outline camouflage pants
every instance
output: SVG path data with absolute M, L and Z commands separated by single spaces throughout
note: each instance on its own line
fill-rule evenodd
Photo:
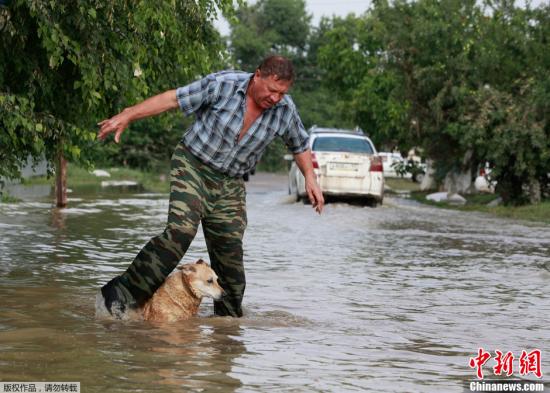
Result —
M 218 276 L 220 284 L 227 294 L 221 301 L 214 302 L 214 310 L 216 315 L 240 317 L 242 313 L 241 304 L 245 288 L 242 241 L 247 222 L 245 203 L 246 193 L 243 179 L 229 177 L 207 166 L 196 158 L 180 143 L 175 150 L 171 163 L 171 187 L 168 220 L 167 226 L 162 234 L 151 239 L 138 254 L 125 273 L 113 279 L 101 289 L 107 307 L 113 315 L 125 311 L 126 307 L 133 308 L 141 307 L 154 293 L 184 255 L 195 236 L 200 222 L 202 224 L 211 266 Z

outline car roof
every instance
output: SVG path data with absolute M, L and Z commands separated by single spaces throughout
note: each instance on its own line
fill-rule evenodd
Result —
M 367 137 L 367 135 L 358 127 L 353 130 L 347 129 L 331 128 L 327 128 L 314 126 L 309 129 L 310 134 L 335 134 L 361 136 Z
M 376 149 L 373 143 L 369 137 L 358 127 L 354 130 L 347 129 L 329 128 L 323 128 L 314 126 L 309 129 L 311 138 L 310 139 L 310 143 L 312 146 L 315 139 L 327 137 L 336 138 L 350 138 L 366 140 L 370 145 L 376 155 Z

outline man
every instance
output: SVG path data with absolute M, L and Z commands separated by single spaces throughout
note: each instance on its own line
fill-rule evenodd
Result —
M 101 290 L 107 308 L 113 315 L 121 317 L 128 307 L 132 309 L 142 306 L 153 294 L 186 253 L 201 221 L 212 267 L 227 295 L 222 300 L 214 303 L 215 315 L 241 317 L 242 313 L 241 305 L 245 287 L 242 240 L 247 221 L 246 217 L 244 175 L 254 168 L 267 145 L 277 136 L 281 136 L 294 155 L 297 165 L 305 176 L 307 196 L 318 213 L 322 212 L 324 200 L 314 174 L 308 143 L 308 137 L 292 100 L 286 94 L 295 79 L 292 63 L 282 56 L 271 56 L 266 58 L 253 74 L 236 71 L 224 71 L 210 75 L 189 85 L 154 96 L 100 123 L 99 139 L 103 140 L 111 133 L 115 132 L 115 142 L 119 142 L 122 133 L 132 121 L 151 116 L 179 107 L 187 115 L 194 114 L 196 119 L 175 150 L 171 163 L 171 189 L 167 227 L 162 234 L 151 239 L 139 253 L 126 272 L 110 281 Z

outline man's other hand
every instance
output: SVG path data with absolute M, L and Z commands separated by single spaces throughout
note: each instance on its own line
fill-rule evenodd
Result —
M 308 176 L 305 180 L 305 188 L 310 202 L 315 209 L 317 213 L 321 214 L 324 206 L 324 198 L 321 190 L 316 180 L 316 176 Z

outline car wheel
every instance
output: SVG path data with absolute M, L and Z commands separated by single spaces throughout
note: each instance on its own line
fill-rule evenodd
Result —
M 294 198 L 296 202 L 299 202 L 301 198 L 299 194 L 298 185 L 296 178 L 293 179 L 294 190 L 295 190 L 294 194 Z M 292 194 L 292 186 L 291 188 L 289 184 L 289 194 Z

